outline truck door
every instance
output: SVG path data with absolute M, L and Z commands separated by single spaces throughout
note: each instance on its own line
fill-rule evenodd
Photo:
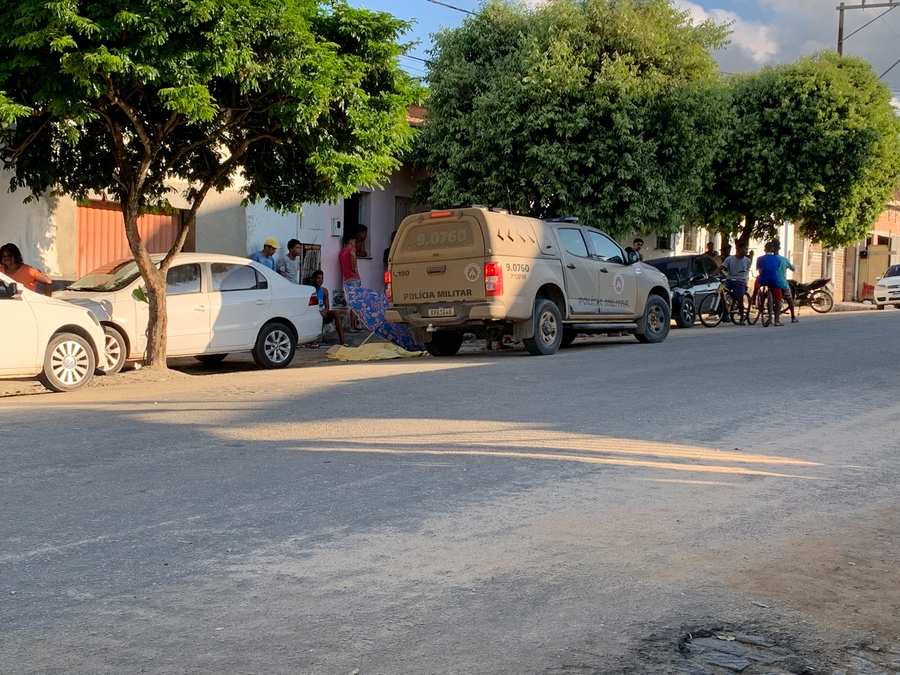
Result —
M 589 229 L 587 233 L 592 255 L 597 262 L 596 282 L 600 299 L 599 313 L 611 317 L 633 317 L 636 311 L 637 291 L 636 273 L 641 269 L 638 265 L 625 266 L 625 253 L 618 244 L 604 234 Z
M 574 227 L 562 227 L 557 230 L 565 272 L 566 293 L 572 314 L 583 315 L 596 315 L 599 310 L 599 300 L 596 282 L 596 264 L 591 256 L 581 229 Z

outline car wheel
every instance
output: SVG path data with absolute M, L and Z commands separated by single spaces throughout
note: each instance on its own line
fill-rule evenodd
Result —
M 534 336 L 523 341 L 527 351 L 533 355 L 552 355 L 558 351 L 562 343 L 564 330 L 561 313 L 558 306 L 551 300 L 544 298 L 538 298 L 535 304 L 533 317 L 534 325 Z
M 684 296 L 679 304 L 679 307 L 675 317 L 676 325 L 680 328 L 688 328 L 693 327 L 696 321 L 696 308 L 693 297 L 689 296 Z
M 297 342 L 293 332 L 285 323 L 275 322 L 264 326 L 260 332 L 252 356 L 258 366 L 268 369 L 277 369 L 287 367 L 294 358 Z
M 883 304 L 881 304 L 876 306 L 878 310 L 883 310 L 885 309 L 887 305 Z
M 568 348 L 574 342 L 578 335 L 576 331 L 572 328 L 568 327 L 564 327 L 562 340 L 559 348 Z
M 105 348 L 109 366 L 106 370 L 98 369 L 96 373 L 104 375 L 113 375 L 119 373 L 124 367 L 128 354 L 128 347 L 125 339 L 121 332 L 110 326 L 104 326 L 105 342 Z
M 72 391 L 81 387 L 90 382 L 93 377 L 96 366 L 96 359 L 90 343 L 84 338 L 76 334 L 68 333 L 62 333 L 53 337 L 49 342 L 45 356 L 43 370 L 39 377 L 40 382 L 47 388 L 53 391 L 62 392 Z
M 438 331 L 432 334 L 430 341 L 426 343 L 426 349 L 431 356 L 443 357 L 456 355 L 461 347 L 463 340 L 463 334 L 455 331 Z
M 656 295 L 650 295 L 647 300 L 643 317 L 640 321 L 638 331 L 634 336 L 642 343 L 658 343 L 664 341 L 670 329 L 670 311 L 669 306 L 664 299 Z
M 205 366 L 214 366 L 220 364 L 227 358 L 228 354 L 224 353 L 225 354 L 208 354 L 198 355 L 193 357 L 198 361 Z

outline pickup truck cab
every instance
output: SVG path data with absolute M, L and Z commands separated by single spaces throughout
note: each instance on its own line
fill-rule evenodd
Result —
M 609 235 L 571 219 L 541 220 L 483 208 L 465 208 L 422 213 L 405 218 L 391 248 L 386 279 L 391 306 L 385 317 L 390 322 L 408 324 L 433 355 L 454 355 L 460 348 L 464 332 L 492 338 L 509 333 L 522 340 L 530 354 L 549 355 L 572 343 L 579 333 L 631 332 L 642 343 L 662 342 L 670 331 L 671 299 L 667 278 L 653 267 L 640 263 L 628 264 L 624 251 Z

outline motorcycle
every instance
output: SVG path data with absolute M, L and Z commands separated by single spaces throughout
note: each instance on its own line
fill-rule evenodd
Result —
M 831 311 L 834 306 L 833 296 L 828 286 L 831 280 L 830 278 L 821 278 L 808 283 L 801 283 L 794 280 L 788 281 L 794 301 L 796 307 L 808 306 L 818 313 L 826 313 Z M 786 300 L 783 304 L 783 309 L 787 309 Z

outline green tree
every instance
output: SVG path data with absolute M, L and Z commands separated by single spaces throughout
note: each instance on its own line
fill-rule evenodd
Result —
M 666 0 L 554 0 L 529 10 L 523 3 L 494 0 L 458 28 L 437 35 L 429 77 L 429 118 L 419 138 L 419 159 L 430 171 L 422 198 L 440 207 L 479 203 L 502 207 L 533 216 L 572 215 L 617 234 L 633 231 L 675 232 L 694 211 L 722 132 L 725 98 L 710 50 L 725 43 L 727 29 L 710 23 L 695 26 Z
M 52 190 L 81 198 L 99 192 L 121 203 L 128 242 L 146 286 L 150 309 L 147 363 L 165 369 L 166 339 L 165 276 L 207 194 L 237 183 L 248 201 L 264 198 L 276 209 L 295 209 L 304 201 L 324 201 L 346 195 L 361 184 L 374 185 L 398 165 L 396 157 L 407 145 L 411 134 L 404 116 L 413 88 L 396 61 L 403 48 L 397 41 L 408 25 L 387 14 L 352 8 L 342 0 L 24 0 L 3 3 L 0 13 L 0 159 L 13 173 L 10 189 L 26 188 L 35 196 Z M 183 181 L 190 208 L 183 230 L 159 266 L 154 265 L 136 227 L 140 213 L 166 203 L 173 181 Z
M 824 53 L 792 64 L 768 68 L 758 73 L 734 78 L 731 84 L 731 112 L 724 145 L 714 165 L 715 180 L 710 185 L 706 209 L 711 221 L 746 244 L 752 236 L 771 237 L 776 227 L 786 221 L 794 221 L 805 235 L 834 248 L 863 238 L 900 182 L 900 124 L 890 103 L 890 92 L 865 61 Z

